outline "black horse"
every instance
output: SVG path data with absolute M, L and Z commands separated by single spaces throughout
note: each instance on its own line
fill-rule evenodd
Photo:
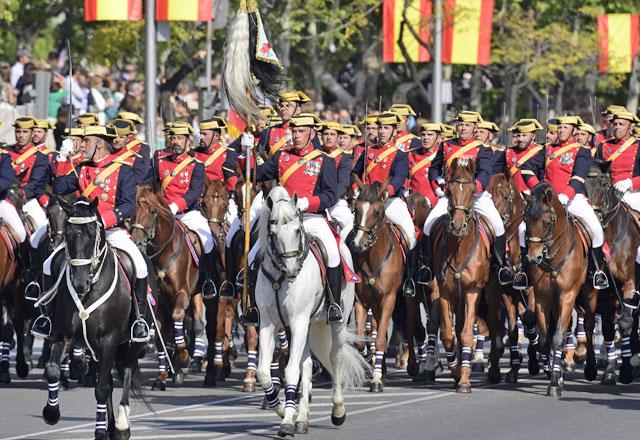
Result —
M 47 404 L 43 410 L 43 418 L 47 424 L 56 424 L 60 419 L 59 398 L 60 361 L 68 351 L 74 340 L 83 342 L 98 363 L 98 380 L 94 391 L 97 403 L 95 439 L 111 438 L 117 433 L 119 438 L 128 438 L 130 433 L 129 416 L 129 392 L 136 392 L 136 381 L 132 380 L 138 372 L 137 356 L 143 347 L 144 343 L 130 343 L 130 325 L 133 303 L 129 280 L 135 276 L 131 265 L 124 259 L 118 259 L 116 252 L 108 246 L 102 221 L 97 208 L 97 199 L 92 202 L 80 199 L 68 210 L 64 233 L 66 251 L 57 253 L 52 264 L 53 279 L 58 279 L 58 274 L 63 273 L 58 286 L 55 301 L 56 312 L 53 322 L 51 355 L 46 367 L 46 375 L 49 393 Z M 114 415 L 112 400 L 113 381 L 111 370 L 115 363 L 123 382 L 123 393 L 116 422 Z M 128 317 L 124 319 L 114 319 L 114 317 Z

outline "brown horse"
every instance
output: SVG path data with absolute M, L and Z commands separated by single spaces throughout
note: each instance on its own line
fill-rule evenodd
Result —
M 483 243 L 480 230 L 480 220 L 473 208 L 476 193 L 475 178 L 475 162 L 467 159 L 455 159 L 451 166 L 451 178 L 447 181 L 448 215 L 436 223 L 432 232 L 434 251 L 434 269 L 440 292 L 441 322 L 441 336 L 452 376 L 456 382 L 456 391 L 464 393 L 471 392 L 470 376 L 473 341 L 473 328 L 477 318 L 483 290 L 488 284 L 491 274 L 490 251 Z M 498 340 L 491 348 L 491 368 L 489 372 L 490 382 L 499 381 L 498 350 L 502 341 Z M 492 335 L 498 330 L 490 328 Z M 455 340 L 453 325 L 455 319 Z
M 542 362 L 549 361 L 550 382 L 547 392 L 549 396 L 560 397 L 563 385 L 563 372 L 564 368 L 562 360 L 566 334 L 571 322 L 571 315 L 579 293 L 587 278 L 588 258 L 588 251 L 582 243 L 577 226 L 549 184 L 541 183 L 533 189 L 525 211 L 526 235 L 530 282 L 535 291 L 536 312 L 540 341 L 538 348 L 542 355 Z M 585 319 L 585 327 L 593 328 L 592 324 Z M 592 334 L 587 333 L 587 339 L 592 339 Z M 587 297 L 595 298 L 588 293 Z
M 518 345 L 518 330 L 516 324 L 517 317 L 520 316 L 525 330 L 525 334 L 529 341 L 528 350 L 528 365 L 529 373 L 534 375 L 538 374 L 540 369 L 535 346 L 538 340 L 535 319 L 535 299 L 533 289 L 530 285 L 525 291 L 519 291 L 500 285 L 492 280 L 487 288 L 487 294 L 493 304 L 500 301 L 505 310 L 510 351 L 510 370 L 507 374 L 505 380 L 509 383 L 517 383 L 522 358 Z M 494 204 L 504 223 L 509 252 L 509 264 L 515 272 L 522 269 L 522 252 L 519 244 L 518 229 L 524 217 L 524 201 L 513 181 L 504 174 L 497 174 L 492 177 L 487 190 L 491 193 Z
M 138 187 L 136 207 L 130 221 L 132 238 L 137 245 L 143 247 L 157 269 L 159 293 L 158 298 L 158 321 L 162 335 L 169 335 L 170 323 L 174 329 L 175 351 L 173 358 L 174 373 L 174 383 L 178 384 L 182 383 L 184 376 L 182 369 L 188 367 L 190 359 L 185 338 L 184 322 L 185 314 L 193 297 L 197 293 L 198 267 L 194 261 L 185 241 L 190 239 L 199 256 L 203 254 L 198 238 L 175 219 L 163 197 L 149 187 Z M 161 369 L 154 386 L 164 390 L 168 374 Z M 158 347 L 160 360 L 162 355 L 162 347 Z
M 387 331 L 396 301 L 396 295 L 402 281 L 403 273 L 403 252 L 399 240 L 394 237 L 391 224 L 385 217 L 385 204 L 387 183 L 375 182 L 364 186 L 356 176 L 356 182 L 361 191 L 354 203 L 355 218 L 354 223 L 354 230 L 350 237 L 349 247 L 354 257 L 356 269 L 363 281 L 355 285 L 357 297 L 366 310 L 371 308 L 378 327 L 373 377 L 370 387 L 370 392 L 383 392 L 383 372 L 384 356 L 387 345 Z M 356 334 L 361 337 L 364 333 L 364 322 L 360 321 L 356 323 Z M 365 342 L 357 344 L 360 351 L 365 351 Z M 363 312 L 356 315 L 362 320 Z
M 615 332 L 614 328 L 616 307 L 615 302 L 633 304 L 635 284 L 635 260 L 637 248 L 640 244 L 640 231 L 635 219 L 637 216 L 625 202 L 619 200 L 608 173 L 609 162 L 599 162 L 594 164 L 588 174 L 585 184 L 592 206 L 602 224 L 606 241 L 610 246 L 611 258 L 607 264 L 614 282 L 611 287 L 615 292 L 605 291 L 598 300 L 602 323 L 602 330 L 605 344 L 608 349 L 607 364 L 602 380 L 603 384 L 615 384 L 616 352 L 613 344 Z M 630 363 L 631 355 L 631 336 L 633 329 L 633 308 L 623 306 L 618 323 L 621 336 L 621 363 L 619 381 L 628 385 L 633 379 L 633 368 Z M 587 364 L 589 371 L 585 366 L 585 377 L 590 380 L 594 380 L 597 373 L 592 339 L 587 338 Z M 593 326 L 593 316 L 596 311 L 594 307 L 585 307 L 585 325 Z M 593 333 L 593 328 L 585 329 L 589 335 Z M 595 306 L 595 300 L 587 304 Z

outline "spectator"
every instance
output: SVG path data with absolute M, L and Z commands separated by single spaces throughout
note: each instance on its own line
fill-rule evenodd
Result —
M 17 105 L 24 105 L 29 103 L 35 100 L 36 95 L 35 86 L 35 67 L 33 63 L 30 62 L 25 65 L 23 70 L 23 74 L 16 84 L 17 96 Z
M 12 66 L 11 71 L 11 85 L 17 88 L 18 82 L 24 73 L 24 69 L 25 65 L 31 61 L 31 53 L 27 50 L 19 50 L 17 53 L 17 62 Z
M 9 63 L 5 62 L 0 62 L 0 104 L 4 103 L 6 105 L 15 105 L 15 99 L 14 88 L 11 82 L 11 67 Z
M 140 82 L 132 81 L 127 84 L 127 93 L 120 104 L 119 110 L 126 111 L 138 114 L 142 116 L 144 112 L 144 101 L 143 97 L 144 87 Z
M 64 89 L 64 77 L 54 72 L 53 76 L 50 89 L 48 109 L 48 114 L 49 118 L 55 119 L 57 116 L 59 108 L 65 103 L 66 99 L 69 94 L 68 90 Z
M 137 75 L 137 67 L 133 64 L 127 64 L 126 66 L 125 64 L 123 71 L 121 75 L 121 79 L 127 82 L 135 80 Z
M 113 97 L 114 105 L 118 108 L 126 95 L 127 82 L 123 80 L 118 80 L 117 84 L 113 93 Z
M 101 94 L 105 97 L 106 103 L 105 115 L 108 120 L 116 118 L 118 110 L 118 103 L 115 102 L 114 95 L 116 91 L 116 87 L 115 83 L 110 75 L 108 75 L 103 78 L 102 83 Z
M 106 100 L 103 95 L 101 91 L 102 87 L 102 79 L 97 76 L 93 76 L 89 78 L 89 92 L 87 102 L 88 100 L 88 111 L 92 113 L 97 113 L 100 124 L 104 124 L 106 120 L 105 110 L 107 105 Z
M 70 86 L 71 100 L 73 108 L 73 112 L 77 114 L 87 112 L 89 90 L 87 87 L 87 81 L 86 74 L 80 69 L 74 69 L 73 76 L 72 78 L 67 77 L 65 84 Z

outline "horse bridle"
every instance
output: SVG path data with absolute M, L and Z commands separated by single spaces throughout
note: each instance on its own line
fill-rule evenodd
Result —
M 100 231 L 102 225 L 101 221 L 95 216 L 83 217 L 69 217 L 67 220 L 68 223 L 76 225 L 82 225 L 94 223 L 96 224 L 96 236 L 94 242 L 92 256 L 86 259 L 72 258 L 69 254 L 68 247 L 65 247 L 66 261 L 72 267 L 90 266 L 90 276 L 92 284 L 98 281 L 105 259 L 104 257 L 107 252 L 108 248 L 106 241 L 101 248 Z
M 468 225 L 472 218 L 474 214 L 475 210 L 474 204 L 469 207 L 462 205 L 452 205 L 449 202 L 448 208 L 448 212 L 450 219 L 448 225 L 448 231 L 454 233 L 452 224 L 453 214 L 456 211 L 460 211 L 465 212 L 466 216 L 459 235 L 466 235 L 468 232 Z M 477 192 L 476 186 L 475 179 L 455 178 L 447 181 L 447 186 L 448 188 L 453 184 L 457 183 L 461 186 L 465 184 L 473 185 L 474 189 L 473 195 L 474 199 Z M 451 200 L 450 196 L 448 200 Z
M 276 237 L 270 227 L 276 225 L 282 226 L 287 224 L 294 220 L 293 219 L 285 223 L 280 223 L 269 219 L 269 229 L 268 234 L 269 246 L 268 250 L 271 255 L 275 269 L 284 274 L 284 259 L 296 258 L 296 276 L 299 272 L 309 251 L 309 241 L 304 239 L 305 235 L 302 211 L 299 211 L 297 217 L 300 223 L 300 228 L 298 231 L 300 238 L 298 248 L 295 250 L 283 252 L 279 252 L 276 248 Z M 282 199 L 275 202 L 289 202 L 288 200 Z
M 384 222 L 385 216 L 380 214 L 380 211 L 376 211 L 376 215 L 375 222 L 372 228 L 358 224 L 354 224 L 353 228 L 357 231 L 361 231 L 367 235 L 367 241 L 365 247 L 361 250 L 356 252 L 360 253 L 364 252 L 370 248 L 375 244 L 380 229 Z
M 561 244 L 554 253 L 550 253 L 551 249 L 559 238 L 563 237 L 566 243 L 568 228 L 570 223 L 568 211 L 566 209 L 565 212 L 566 220 L 564 229 L 555 237 L 553 237 L 553 231 L 557 220 L 557 216 L 553 207 L 545 209 L 542 213 L 541 216 L 547 213 L 551 213 L 551 220 L 543 237 L 530 236 L 528 230 L 525 238 L 527 242 L 536 243 L 543 243 L 543 256 L 546 262 L 552 261 L 557 255 L 562 246 Z
M 621 204 L 620 199 L 616 198 L 616 203 L 611 207 L 611 182 L 609 177 L 605 174 L 599 175 L 600 174 L 589 173 L 588 177 L 597 179 L 603 182 L 602 186 L 604 189 L 603 203 L 601 205 L 591 204 L 592 207 L 604 229 L 606 228 L 614 217 Z
M 224 226 L 226 222 L 223 216 L 221 219 L 216 217 L 208 218 L 205 211 L 201 210 L 203 215 L 207 220 L 208 224 L 213 225 L 218 225 L 218 232 L 216 235 L 219 244 L 224 243 L 226 235 L 225 233 Z M 225 215 L 228 211 L 229 203 L 229 199 L 227 199 L 224 208 Z M 215 198 L 219 197 L 224 198 L 218 192 L 211 197 Z M 206 206 L 206 204 L 203 200 L 203 205 Z

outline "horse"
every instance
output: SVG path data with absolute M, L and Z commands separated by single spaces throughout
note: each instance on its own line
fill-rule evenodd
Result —
M 160 329 L 158 352 L 159 372 L 153 387 L 164 391 L 168 375 L 164 363 L 168 354 L 162 345 L 169 334 L 169 323 L 173 324 L 175 348 L 170 365 L 174 367 L 173 382 L 179 385 L 184 381 L 183 369 L 189 366 L 190 361 L 184 324 L 186 313 L 192 299 L 197 294 L 198 267 L 188 248 L 187 240 L 191 240 L 198 255 L 202 255 L 202 249 L 196 236 L 176 220 L 162 196 L 149 186 L 138 187 L 136 206 L 130 220 L 130 229 L 132 238 L 137 245 L 144 249 L 156 268 L 159 289 L 158 302 L 158 322 Z
M 387 197 L 387 183 L 375 182 L 365 185 L 356 177 L 356 182 L 361 191 L 354 201 L 354 228 L 348 244 L 352 254 L 355 255 L 356 270 L 363 281 L 356 285 L 356 295 L 365 310 L 372 309 L 373 317 L 377 323 L 377 335 L 375 343 L 375 358 L 373 376 L 370 385 L 370 392 L 383 392 L 384 357 L 387 346 L 387 330 L 396 302 L 396 296 L 403 279 L 403 253 L 401 241 L 398 235 L 392 230 L 392 226 L 385 216 L 385 201 Z M 356 333 L 358 337 L 363 337 L 365 322 L 361 319 L 365 314 L 357 313 Z M 363 340 L 356 344 L 362 355 L 367 355 L 367 347 Z
M 446 351 L 449 368 L 456 383 L 455 388 L 459 393 L 471 393 L 470 379 L 472 350 L 474 339 L 473 331 L 483 297 L 482 292 L 488 285 L 491 275 L 491 256 L 489 247 L 483 244 L 484 240 L 481 229 L 488 229 L 473 209 L 474 199 L 476 195 L 475 161 L 464 158 L 456 158 L 450 168 L 450 177 L 447 182 L 448 214 L 437 221 L 431 234 L 433 239 L 434 253 L 433 265 L 440 292 L 441 324 L 441 338 Z M 496 383 L 500 381 L 499 358 L 499 351 L 502 341 L 498 338 L 492 338 L 489 377 L 490 383 Z M 491 327 L 492 321 L 488 320 L 490 334 L 495 335 L 500 330 Z M 453 325 L 455 320 L 455 340 Z
M 262 262 L 257 279 L 256 302 L 261 314 L 259 335 L 260 339 L 260 354 L 258 368 L 258 377 L 269 405 L 283 418 L 278 433 L 281 437 L 308 432 L 309 395 L 311 386 L 312 366 L 311 351 L 333 377 L 331 422 L 338 427 L 346 420 L 346 410 L 344 405 L 343 386 L 357 386 L 363 382 L 368 366 L 349 342 L 346 320 L 339 324 L 329 325 L 325 320 L 325 297 L 321 267 L 311 249 L 311 238 L 305 234 L 302 213 L 296 208 L 297 194 L 292 199 L 283 187 L 275 186 L 269 194 L 259 220 L 260 236 L 264 246 L 260 251 Z M 289 358 L 285 371 L 285 405 L 281 403 L 272 382 L 270 365 L 275 346 L 276 333 L 279 325 L 289 327 L 291 335 Z M 340 297 L 345 316 L 350 316 L 354 301 L 354 283 L 343 283 Z M 301 390 L 296 420 L 296 397 L 299 382 Z
M 70 208 L 64 230 L 65 248 L 54 257 L 52 266 L 57 277 L 52 289 L 56 289 L 55 303 L 56 309 L 53 325 L 51 356 L 46 366 L 45 374 L 48 385 L 48 399 L 42 413 L 43 420 L 50 425 L 57 424 L 60 418 L 59 393 L 60 363 L 74 340 L 83 341 L 98 364 L 98 371 L 95 395 L 97 405 L 96 414 L 95 439 L 113 438 L 116 433 L 119 438 L 130 438 L 130 416 L 129 393 L 137 390 L 136 381 L 131 380 L 139 374 L 137 358 L 144 344 L 130 342 L 130 325 L 133 303 L 130 280 L 135 276 L 132 263 L 107 245 L 104 228 L 97 207 L 98 201 L 89 202 L 81 198 Z M 112 402 L 113 382 L 111 371 L 115 364 L 123 382 L 123 392 L 116 421 Z M 115 315 L 126 319 L 112 319 Z
M 611 286 L 612 292 L 603 292 L 599 299 L 604 343 L 608 351 L 607 364 L 602 380 L 603 384 L 615 384 L 616 354 L 614 343 L 616 306 L 616 300 L 622 305 L 633 302 L 635 283 L 635 261 L 636 251 L 640 243 L 640 231 L 637 214 L 617 195 L 608 172 L 610 162 L 596 161 L 589 171 L 585 184 L 592 206 L 603 227 L 606 242 L 610 245 L 611 258 L 608 262 L 608 269 L 614 282 Z M 633 368 L 630 362 L 632 353 L 631 346 L 631 335 L 634 328 L 633 308 L 623 306 L 619 317 L 618 324 L 621 335 L 621 356 L 622 362 L 619 373 L 619 382 L 627 384 L 633 381 Z M 593 316 L 596 312 L 593 300 L 585 311 L 585 326 L 589 325 L 591 329 L 584 328 L 589 334 L 593 333 Z M 592 339 L 587 338 L 587 357 L 595 358 Z M 590 379 L 595 379 L 592 369 Z
M 537 324 L 540 342 L 536 347 L 542 356 L 542 361 L 548 363 L 550 381 L 547 390 L 547 396 L 560 397 L 562 392 L 564 367 L 562 360 L 567 330 L 570 328 L 572 312 L 581 289 L 587 279 L 588 261 L 588 244 L 582 244 L 578 227 L 558 198 L 552 187 L 548 183 L 544 182 L 535 187 L 527 197 L 528 201 L 524 217 L 526 225 L 527 257 L 529 267 L 530 283 L 534 287 Z M 595 367 L 595 359 L 588 356 L 585 368 L 585 376 L 590 375 Z M 592 329 L 594 325 L 585 318 L 585 327 Z M 587 341 L 592 340 L 592 333 L 587 329 Z M 595 295 L 587 295 L 594 302 Z M 587 285 L 584 290 L 590 290 Z
M 540 370 L 535 346 L 538 341 L 535 319 L 535 300 L 533 288 L 530 286 L 523 292 L 501 286 L 497 283 L 492 281 L 487 288 L 487 295 L 493 297 L 493 302 L 500 301 L 504 307 L 507 320 L 507 333 L 510 350 L 510 368 L 505 377 L 506 383 L 517 383 L 522 359 L 518 344 L 518 338 L 517 317 L 520 316 L 525 330 L 525 335 L 529 341 L 528 350 L 528 370 L 530 374 L 537 375 Z M 524 271 L 518 233 L 519 226 L 524 217 L 524 200 L 520 195 L 515 183 L 504 173 L 499 173 L 492 177 L 487 190 L 491 193 L 495 206 L 503 221 L 509 248 L 508 261 L 514 272 L 519 269 Z

